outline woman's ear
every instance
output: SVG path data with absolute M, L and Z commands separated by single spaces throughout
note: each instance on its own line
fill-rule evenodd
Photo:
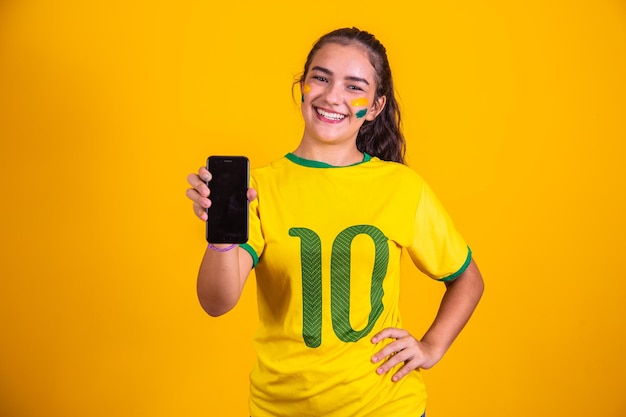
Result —
M 383 95 L 376 99 L 370 108 L 365 118 L 365 120 L 370 121 L 374 120 L 382 111 L 384 109 L 386 102 L 386 96 Z

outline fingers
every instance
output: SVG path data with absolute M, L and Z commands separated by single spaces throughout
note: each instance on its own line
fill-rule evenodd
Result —
M 407 337 L 401 338 L 389 344 L 383 348 L 372 357 L 372 363 L 378 363 L 386 359 L 388 359 L 386 363 L 382 365 L 385 369 L 385 373 L 386 372 L 395 365 L 402 361 L 398 360 L 392 362 L 395 362 L 389 366 L 385 366 L 392 358 L 399 355 L 407 348 L 412 344 L 417 341 L 410 335 Z M 401 356 L 405 356 L 403 353 Z
M 252 201 L 256 199 L 257 197 L 257 192 L 255 189 L 249 188 L 247 191 L 247 197 L 249 201 Z
M 207 209 L 203 207 L 198 204 L 194 203 L 193 205 L 193 209 L 194 213 L 199 219 L 203 221 L 207 221 L 208 219 L 208 214 L 206 210 Z M 209 201 L 209 206 L 210 204 L 210 199 Z
M 191 187 L 197 191 L 199 195 L 205 198 L 209 196 L 210 192 L 209 188 L 205 183 L 211 180 L 211 175 L 206 168 L 202 167 L 198 170 L 198 174 L 189 174 L 187 178 L 187 182 L 191 185 Z
M 210 181 L 211 177 L 211 175 L 207 168 L 205 166 L 201 166 L 198 171 L 198 176 L 199 174 L 200 178 L 207 182 Z
M 423 364 L 425 355 L 422 349 L 421 343 L 416 339 L 406 330 L 394 328 L 387 328 L 375 335 L 372 339 L 372 343 L 378 343 L 386 339 L 391 338 L 395 340 L 384 347 L 371 358 L 373 363 L 378 363 L 383 362 L 376 370 L 376 374 L 383 375 L 403 363 L 403 365 L 392 377 L 392 381 L 396 382 Z
M 205 210 L 211 205 L 211 201 L 209 200 L 210 190 L 205 182 L 210 180 L 211 176 L 207 169 L 201 166 L 197 174 L 188 174 L 187 181 L 191 187 L 186 190 L 186 195 L 193 203 L 193 210 L 195 215 L 202 220 L 205 221 L 209 218 Z
M 378 343 L 383 340 L 388 338 L 392 338 L 397 339 L 409 335 L 409 331 L 402 329 L 390 327 L 384 329 L 375 335 L 372 339 L 372 343 Z
M 193 201 L 193 211 L 195 215 L 199 218 L 204 221 L 208 220 L 208 215 L 206 209 L 211 206 L 211 201 L 207 198 L 202 197 L 194 188 L 190 188 L 186 190 L 186 195 L 189 199 Z
M 205 167 L 201 167 L 198 172 L 187 175 L 187 181 L 191 187 L 186 190 L 186 195 L 193 203 L 193 210 L 195 215 L 203 221 L 207 221 L 208 217 L 206 210 L 211 206 L 210 193 L 210 189 L 206 184 L 212 179 L 210 172 Z M 249 188 L 246 195 L 249 201 L 254 201 L 257 197 L 257 192 L 255 189 Z

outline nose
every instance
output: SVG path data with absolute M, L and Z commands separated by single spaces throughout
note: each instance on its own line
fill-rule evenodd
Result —
M 335 106 L 341 104 L 343 101 L 343 97 L 342 90 L 341 86 L 337 83 L 331 82 L 326 87 L 324 93 L 324 98 L 326 102 L 330 105 Z

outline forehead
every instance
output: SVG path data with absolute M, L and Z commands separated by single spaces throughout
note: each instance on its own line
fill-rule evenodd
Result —
M 318 50 L 312 58 L 311 63 L 309 68 L 311 69 L 317 66 L 322 67 L 330 71 L 339 77 L 348 76 L 356 76 L 367 79 L 371 84 L 375 79 L 375 69 L 370 62 L 368 53 L 366 48 L 357 44 L 352 44 L 344 45 L 336 43 L 327 43 Z

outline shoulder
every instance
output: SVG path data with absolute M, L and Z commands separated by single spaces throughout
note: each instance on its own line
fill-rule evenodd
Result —
M 382 176 L 387 176 L 392 177 L 394 181 L 405 181 L 413 183 L 421 187 L 424 183 L 423 178 L 412 168 L 404 164 L 396 162 L 380 160 L 378 157 L 374 157 L 366 164 L 363 165 L 368 167 L 367 168 L 378 172 Z
M 273 161 L 266 164 L 254 167 L 250 170 L 250 174 L 253 178 L 261 176 L 270 175 L 274 172 L 279 171 L 288 167 L 289 166 L 289 162 L 287 158 L 283 156 L 283 157 L 277 159 Z

